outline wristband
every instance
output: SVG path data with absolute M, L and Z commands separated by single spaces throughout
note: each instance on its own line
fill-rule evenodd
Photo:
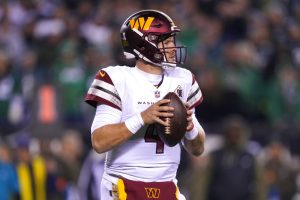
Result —
M 190 131 L 186 132 L 185 137 L 186 139 L 191 140 L 195 139 L 198 135 L 198 130 L 196 126 L 194 126 L 194 128 Z
M 137 114 L 131 117 L 126 120 L 125 119 L 125 124 L 129 131 L 134 134 L 144 125 L 144 122 L 142 118 L 140 113 L 138 114 Z

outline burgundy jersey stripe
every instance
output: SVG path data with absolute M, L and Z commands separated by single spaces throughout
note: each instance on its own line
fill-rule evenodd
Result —
M 87 94 L 85 100 L 87 103 L 94 107 L 95 107 L 99 104 L 104 104 L 112 107 L 117 109 L 121 111 L 121 108 L 120 107 L 105 99 L 98 96 L 93 95 L 91 94 Z
M 110 77 L 108 74 L 106 74 L 108 73 L 103 70 L 99 70 L 99 71 L 96 75 L 95 79 L 101 80 L 107 83 L 114 85 Z
M 192 105 L 191 104 L 190 108 L 194 108 L 201 104 L 203 100 L 203 96 L 201 96 L 201 98 L 196 102 Z
M 195 83 L 196 79 L 194 74 L 192 74 L 192 85 Z

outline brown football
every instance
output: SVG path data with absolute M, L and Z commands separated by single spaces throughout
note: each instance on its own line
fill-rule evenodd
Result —
M 187 111 L 185 106 L 181 100 L 177 95 L 177 94 L 173 92 L 169 92 L 163 99 L 170 99 L 171 101 L 166 105 L 173 107 L 174 107 L 174 116 L 170 118 L 163 118 L 163 120 L 169 120 L 170 122 L 169 121 L 170 126 L 167 127 L 162 125 L 158 123 L 155 124 L 159 136 L 163 142 L 167 145 L 171 147 L 174 146 L 181 141 L 186 131 L 187 123 Z

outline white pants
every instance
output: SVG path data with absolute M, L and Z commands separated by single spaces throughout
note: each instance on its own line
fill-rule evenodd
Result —
M 101 185 L 101 200 L 118 200 L 116 196 L 115 197 L 113 190 L 114 192 L 113 185 L 117 185 L 118 178 L 108 175 L 105 173 L 104 173 L 102 178 Z M 186 200 L 186 199 L 180 192 L 179 195 L 179 200 Z M 174 180 L 174 181 L 177 186 L 177 180 Z

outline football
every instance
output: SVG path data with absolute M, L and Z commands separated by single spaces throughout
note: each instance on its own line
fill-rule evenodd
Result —
M 163 120 L 169 121 L 169 126 L 164 126 L 158 123 L 154 124 L 158 132 L 158 134 L 161 140 L 167 145 L 171 147 L 176 145 L 182 139 L 186 132 L 187 122 L 187 111 L 185 105 L 177 95 L 177 94 L 173 92 L 169 92 L 163 99 L 170 99 L 170 102 L 166 105 L 173 107 L 174 107 L 174 116 L 170 118 L 163 118 Z

